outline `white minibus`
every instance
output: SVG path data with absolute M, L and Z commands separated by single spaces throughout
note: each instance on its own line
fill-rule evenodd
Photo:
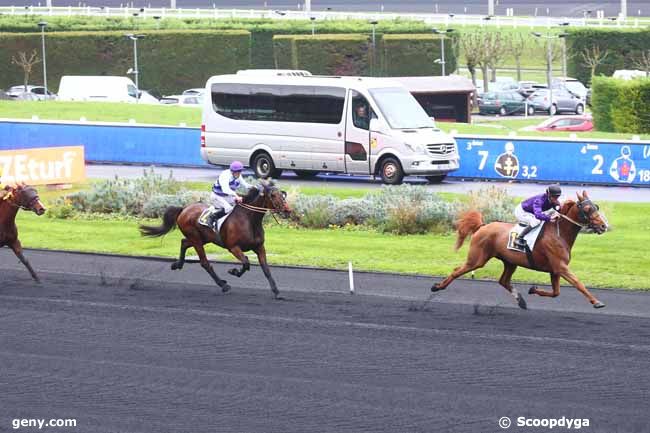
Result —
M 291 170 L 301 177 L 309 177 L 321 172 L 334 172 L 378 176 L 385 184 L 399 184 L 406 175 L 424 176 L 431 182 L 441 182 L 449 172 L 459 168 L 459 153 L 454 139 L 438 129 L 412 95 L 399 83 L 379 78 L 346 77 L 243 75 L 217 75 L 207 80 L 203 106 L 201 140 L 201 157 L 210 164 L 226 166 L 236 159 L 251 167 L 259 178 L 279 177 L 283 170 Z

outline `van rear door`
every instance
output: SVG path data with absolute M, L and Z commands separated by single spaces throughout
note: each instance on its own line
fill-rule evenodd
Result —
M 372 116 L 372 110 L 370 105 L 365 97 L 355 90 L 349 90 L 346 117 L 345 139 L 344 148 L 345 171 L 348 173 L 363 174 L 370 174 L 370 154 L 371 152 L 369 123 Z

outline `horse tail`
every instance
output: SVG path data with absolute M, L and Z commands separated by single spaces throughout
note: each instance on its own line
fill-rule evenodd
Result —
M 184 208 L 171 206 L 165 210 L 163 217 L 163 222 L 161 226 L 152 226 L 140 225 L 139 229 L 142 235 L 142 236 L 153 237 L 159 237 L 164 235 L 168 233 L 176 227 L 177 223 L 177 218 Z
M 472 210 L 462 214 L 456 223 L 458 236 L 455 245 L 455 251 L 459 250 L 465 241 L 466 237 L 476 232 L 480 227 L 484 225 L 481 212 L 476 210 Z

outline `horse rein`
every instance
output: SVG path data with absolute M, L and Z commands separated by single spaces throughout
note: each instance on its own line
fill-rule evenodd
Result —
M 271 214 L 275 220 L 278 225 L 280 223 L 279 222 L 276 217 L 275 214 L 281 212 L 281 211 L 275 209 L 255 206 L 243 203 L 244 202 L 238 202 L 237 205 L 254 212 L 265 214 L 268 212 L 271 212 Z
M 563 218 L 577 226 L 581 227 L 582 228 L 587 228 L 590 226 L 583 224 L 582 224 L 565 215 L 558 212 L 558 215 L 562 218 Z M 559 226 L 558 227 L 559 229 Z

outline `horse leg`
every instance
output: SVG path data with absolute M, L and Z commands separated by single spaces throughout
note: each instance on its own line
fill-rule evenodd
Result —
M 258 258 L 259 263 L 270 285 L 275 298 L 277 299 L 279 296 L 279 291 L 275 282 L 271 274 L 270 269 L 267 262 L 265 248 L 262 244 L 255 250 L 254 250 Z
M 478 258 L 471 257 L 471 249 L 466 262 L 462 266 L 455 268 L 453 272 L 446 278 L 442 282 L 435 284 L 431 287 L 431 292 L 436 292 L 444 289 L 454 280 L 458 278 L 466 273 L 482 267 L 484 266 L 489 259 L 489 257 L 484 257 L 484 255 Z
M 512 286 L 511 281 L 512 276 L 516 270 L 517 265 L 510 263 L 504 261 L 504 269 L 502 274 L 499 280 L 499 284 L 503 286 L 514 298 L 517 302 L 520 308 L 527 309 L 527 305 L 525 300 L 519 292 Z
M 567 267 L 566 269 L 560 272 L 561 276 L 575 287 L 587 298 L 594 308 L 601 308 L 605 307 L 605 304 L 596 299 L 589 291 L 583 283 L 578 279 L 576 275 L 571 272 Z
M 228 273 L 235 276 L 240 277 L 246 272 L 250 269 L 250 263 L 248 258 L 243 252 L 240 247 L 236 246 L 229 250 L 242 264 L 242 269 L 233 268 L 228 271 Z
M 231 288 L 225 280 L 221 280 L 215 272 L 208 260 L 205 252 L 203 244 L 193 244 L 195 250 L 196 250 L 199 257 L 201 266 L 205 269 L 217 284 L 222 288 L 222 292 L 228 292 Z
M 536 286 L 532 286 L 529 290 L 529 294 L 537 294 L 538 296 L 549 297 L 555 297 L 559 296 L 560 292 L 560 274 L 555 273 L 551 273 L 552 291 L 548 291 L 541 289 Z
M 181 242 L 180 253 L 178 261 L 172 263 L 171 268 L 173 270 L 179 270 L 183 268 L 185 262 L 185 258 L 187 249 L 191 246 L 190 242 L 185 238 L 181 240 Z
M 12 243 L 11 242 L 10 247 L 21 262 L 27 269 L 33 278 L 36 282 L 40 283 L 40 280 L 28 260 L 24 257 L 21 242 L 17 239 Z

